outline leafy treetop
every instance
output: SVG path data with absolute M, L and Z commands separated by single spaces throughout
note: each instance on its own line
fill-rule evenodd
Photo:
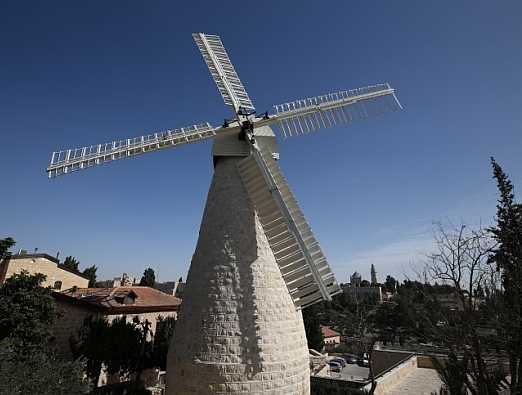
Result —
M 9 250 L 12 247 L 16 244 L 15 240 L 10 237 L 6 237 L 8 238 L 0 239 L 0 260 L 10 255 Z
M 67 256 L 64 261 L 62 265 L 67 268 L 76 271 L 78 271 L 78 267 L 80 262 L 74 257 L 72 256 Z
M 155 283 L 155 274 L 153 269 L 151 268 L 147 268 L 144 272 L 139 284 L 140 286 L 144 286 L 153 287 Z
M 89 278 L 89 282 L 88 287 L 96 287 L 96 281 L 97 275 L 96 277 L 97 268 L 94 264 L 93 266 L 85 268 L 83 271 L 83 274 Z
M 50 289 L 41 287 L 41 283 L 45 280 L 45 276 L 41 274 L 29 275 L 27 271 L 23 271 L 19 274 L 16 274 L 6 280 L 0 290 L 0 341 L 9 336 L 17 343 L 24 345 L 42 345 L 50 333 L 50 326 L 55 316 L 55 308 Z

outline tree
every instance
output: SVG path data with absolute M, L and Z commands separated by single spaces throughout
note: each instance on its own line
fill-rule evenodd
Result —
M 147 320 L 142 324 L 136 316 L 131 322 L 127 322 L 127 317 L 123 316 L 112 321 L 107 334 L 107 342 L 111 345 L 106 354 L 105 363 L 109 374 L 113 374 L 118 373 L 121 377 L 130 374 L 138 374 L 142 371 L 144 366 L 149 364 L 150 358 L 150 348 L 151 344 L 147 342 L 148 331 L 150 330 L 150 324 Z
M 84 379 L 84 361 L 70 361 L 59 359 L 53 352 L 27 352 L 21 355 L 16 345 L 10 339 L 6 339 L 0 343 L 0 395 L 24 394 L 57 395 L 66 395 L 87 393 L 89 389 L 88 383 Z
M 173 317 L 168 317 L 164 318 L 161 316 L 159 316 L 157 321 L 153 344 L 153 356 L 154 366 L 158 367 L 162 370 L 166 370 L 167 359 L 168 349 L 175 329 L 176 319 Z
M 498 289 L 498 284 L 490 283 L 494 269 L 490 263 L 489 256 L 495 248 L 495 242 L 484 229 L 468 230 L 465 225 L 447 229 L 442 224 L 438 224 L 435 239 L 436 251 L 429 255 L 424 274 L 429 280 L 442 282 L 443 286 L 432 286 L 427 284 L 423 287 L 425 295 L 423 302 L 425 308 L 422 320 L 427 335 L 432 340 L 447 347 L 450 360 L 458 359 L 459 363 L 453 365 L 454 370 L 459 366 L 462 370 L 456 377 L 472 377 L 465 382 L 466 389 L 475 394 L 497 394 L 499 385 L 497 372 L 486 361 L 486 354 L 491 353 L 497 347 L 496 336 L 489 337 L 480 332 L 480 328 L 495 325 L 496 317 L 484 315 L 482 306 L 489 304 L 488 300 L 478 300 L 475 296 L 479 288 Z M 445 294 L 439 292 L 438 288 L 451 291 Z M 447 371 L 439 370 L 442 378 Z M 459 361 L 468 361 L 465 365 Z
M 73 256 L 70 256 L 66 257 L 62 265 L 63 266 L 71 270 L 78 271 L 78 267 L 80 262 L 74 257 Z
M 0 261 L 5 258 L 9 256 L 10 256 L 9 249 L 13 247 L 16 243 L 14 239 L 10 237 L 6 237 L 8 238 L 0 239 Z
M 141 372 L 145 369 L 153 366 L 151 334 L 150 330 L 151 324 L 146 320 L 141 323 L 137 316 L 129 323 L 126 316 L 121 316 L 109 323 L 106 318 L 99 318 L 87 317 L 84 322 L 76 338 L 71 338 L 71 349 L 75 358 L 85 358 L 87 375 L 95 386 L 98 383 L 102 367 L 105 367 L 108 374 L 118 374 L 122 376 L 130 375 L 134 377 L 135 386 L 139 388 L 139 380 Z
M 103 364 L 107 358 L 108 349 L 111 347 L 108 336 L 109 322 L 104 318 L 95 319 L 89 315 L 84 321 L 77 338 L 70 338 L 70 344 L 72 353 L 76 360 L 82 358 L 86 360 L 86 374 L 91 379 L 94 386 L 97 386 Z
M 468 356 L 464 355 L 460 360 L 455 354 L 450 354 L 447 359 L 443 363 L 437 359 L 433 359 L 435 367 L 443 384 L 441 394 L 456 395 L 467 395 L 467 391 L 466 387 L 468 367 Z
M 496 226 L 489 229 L 491 233 L 498 243 L 492 258 L 501 272 L 502 285 L 504 290 L 503 301 L 505 308 L 500 311 L 500 323 L 502 331 L 502 336 L 505 340 L 509 359 L 511 382 L 511 394 L 522 394 L 522 204 L 516 203 L 513 190 L 513 185 L 501 167 L 491 158 L 493 173 L 500 195 L 497 206 Z
M 371 319 L 373 332 L 377 335 L 379 341 L 382 341 L 385 346 L 389 342 L 394 345 L 396 337 L 400 335 L 402 322 L 401 323 L 400 317 L 399 304 L 395 302 L 388 303 L 383 303 L 377 306 L 372 312 L 369 318 Z
M 377 386 L 374 372 L 373 353 L 374 346 L 378 339 L 378 335 L 375 326 L 376 311 L 379 307 L 369 299 L 365 297 L 361 298 L 357 292 L 350 292 L 345 290 L 343 300 L 345 306 L 339 316 L 339 321 L 335 325 L 342 328 L 343 334 L 347 334 L 353 337 L 353 341 L 351 341 L 351 352 L 361 356 L 367 357 L 369 361 L 369 374 L 368 378 L 372 383 L 368 394 L 373 394 Z M 340 298 L 333 299 L 337 302 Z
M 387 274 L 384 286 L 386 291 L 394 293 L 398 284 L 396 279 L 393 277 Z
M 371 264 L 371 286 L 376 285 L 378 284 L 377 277 L 377 273 L 373 264 Z
M 153 269 L 151 268 L 147 268 L 144 272 L 139 284 L 140 286 L 144 286 L 153 287 L 155 283 L 155 274 Z
M 83 379 L 83 365 L 81 361 L 72 362 L 59 359 L 51 348 L 51 326 L 55 313 L 54 301 L 48 288 L 42 288 L 40 285 L 45 278 L 43 274 L 30 275 L 24 271 L 14 275 L 7 280 L 0 289 L 0 378 L 0 394 L 31 394 L 37 392 L 44 395 L 59 394 L 76 394 L 83 393 L 88 389 Z
M 50 326 L 55 316 L 55 308 L 50 289 L 40 287 L 41 283 L 45 280 L 45 276 L 41 274 L 29 275 L 27 271 L 23 271 L 19 274 L 16 274 L 6 280 L 0 290 L 0 340 L 10 337 L 15 343 L 23 347 L 32 346 L 43 346 L 50 333 Z
M 308 347 L 317 351 L 321 351 L 324 347 L 324 338 L 321 329 L 320 324 L 320 320 L 318 316 L 318 310 L 319 308 L 317 304 L 315 304 L 306 308 L 302 310 L 305 329 L 308 345 Z
M 89 282 L 88 287 L 95 287 L 96 285 L 96 281 L 97 275 L 96 277 L 97 268 L 94 264 L 93 266 L 85 268 L 83 271 L 83 274 L 87 277 L 89 278 Z

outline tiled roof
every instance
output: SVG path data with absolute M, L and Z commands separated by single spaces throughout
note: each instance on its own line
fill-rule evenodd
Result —
M 89 308 L 102 311 L 108 314 L 141 313 L 148 312 L 177 310 L 181 303 L 180 299 L 149 287 L 141 286 L 127 286 L 129 287 L 105 288 L 82 288 L 70 289 L 59 293 L 53 292 L 54 297 L 65 302 L 77 303 Z
M 328 326 L 325 326 L 321 325 L 321 331 L 323 335 L 324 338 L 326 338 L 340 336 L 340 333 L 337 332 L 332 329 Z

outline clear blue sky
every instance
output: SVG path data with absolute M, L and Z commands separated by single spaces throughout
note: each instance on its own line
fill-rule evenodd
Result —
M 185 275 L 193 252 L 212 171 L 209 143 L 192 145 L 122 161 L 48 181 L 44 171 L 53 150 L 95 144 L 204 121 L 219 124 L 228 113 L 191 38 L 192 31 L 220 34 L 238 71 L 259 112 L 284 101 L 383 82 L 395 87 L 406 110 L 345 128 L 322 130 L 312 135 L 289 139 L 280 144 L 281 164 L 340 282 L 356 269 L 369 278 L 369 264 L 374 262 L 380 277 L 388 273 L 401 277 L 431 247 L 431 221 L 448 219 L 476 224 L 491 222 L 495 212 L 496 191 L 488 159 L 493 154 L 510 175 L 516 186 L 522 186 L 522 3 L 518 1 L 452 1 L 430 2 L 406 1 L 283 1 L 260 3 L 239 2 L 107 1 L 71 2 L 3 1 L 0 14 L 0 161 L 2 176 L 0 199 L 0 237 L 13 236 L 21 248 L 78 256 L 83 266 L 97 264 L 100 278 L 111 278 L 125 271 L 139 276 L 150 265 L 163 281 Z

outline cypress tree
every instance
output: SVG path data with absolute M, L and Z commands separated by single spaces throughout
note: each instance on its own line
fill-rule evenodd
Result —
M 497 225 L 489 229 L 498 243 L 491 260 L 496 262 L 498 270 L 501 270 L 502 279 L 504 308 L 500 312 L 500 323 L 503 333 L 499 335 L 506 340 L 505 346 L 509 357 L 511 380 L 511 394 L 522 394 L 522 205 L 515 202 L 514 189 L 511 182 L 499 164 L 491 157 L 493 173 L 500 195 L 497 206 Z

